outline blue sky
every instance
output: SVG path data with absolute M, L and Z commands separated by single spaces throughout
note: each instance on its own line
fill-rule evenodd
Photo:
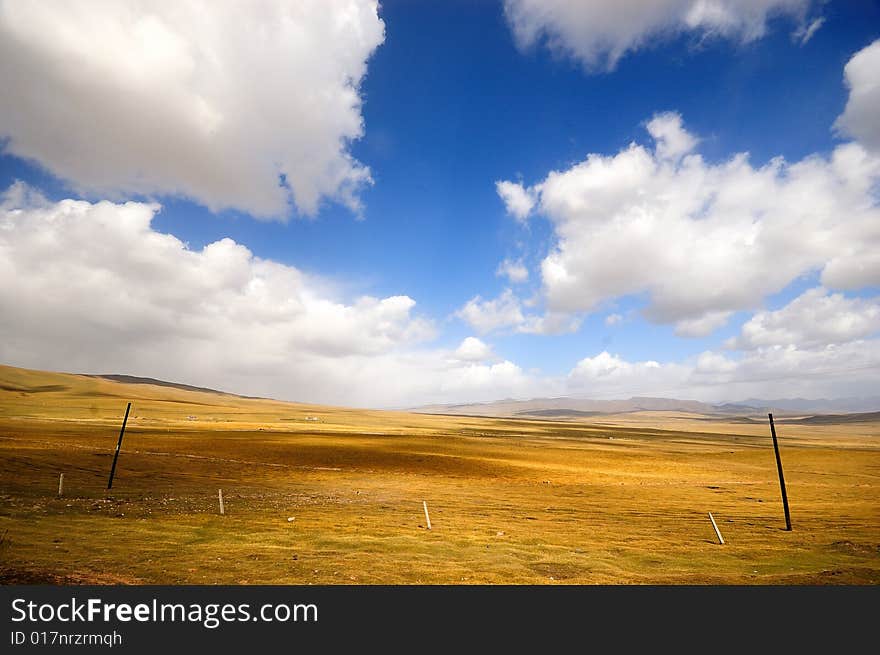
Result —
M 159 121 L 120 119 L 126 138 L 103 147 L 124 149 L 132 172 L 124 181 L 112 179 L 120 164 L 80 177 L 75 158 L 100 158 L 87 113 L 75 115 L 71 74 L 40 70 L 62 55 L 49 44 L 17 45 L 14 56 L 34 68 L 25 81 L 4 69 L 8 84 L 27 86 L 20 99 L 4 101 L 0 130 L 6 144 L 0 157 L 0 189 L 20 181 L 43 196 L 44 206 L 62 201 L 162 203 L 148 229 L 177 237 L 193 253 L 227 237 L 257 258 L 285 265 L 315 280 L 305 296 L 321 296 L 343 308 L 356 307 L 359 298 L 409 297 L 416 305 L 374 325 L 352 324 L 344 333 L 378 330 L 380 344 L 301 351 L 284 345 L 264 355 L 295 367 L 301 357 L 311 372 L 304 379 L 242 361 L 219 367 L 208 350 L 179 366 L 180 353 L 193 351 L 159 329 L 128 330 L 59 306 L 57 321 L 71 324 L 70 334 L 103 334 L 115 344 L 111 355 L 76 346 L 79 356 L 65 355 L 55 336 L 32 330 L 32 321 L 52 320 L 51 312 L 6 307 L 23 316 L 3 326 L 13 337 L 1 354 L 6 363 L 56 369 L 153 375 L 294 399 L 382 406 L 556 394 L 614 397 L 646 392 L 725 399 L 757 394 L 796 395 L 765 385 L 765 367 L 777 367 L 772 350 L 805 350 L 804 358 L 777 364 L 796 380 L 814 356 L 843 372 L 877 357 L 877 270 L 869 254 L 858 279 L 829 286 L 823 268 L 833 253 L 806 262 L 776 286 L 756 288 L 748 301 L 678 298 L 651 321 L 643 313 L 662 289 L 646 279 L 603 290 L 597 303 L 578 305 L 579 290 L 556 293 L 542 273 L 541 263 L 565 241 L 568 273 L 592 255 L 584 216 L 552 210 L 553 200 L 542 183 L 552 171 L 571 171 L 592 153 L 611 159 L 635 143 L 652 153 L 656 143 L 646 126 L 655 115 L 679 116 L 678 129 L 694 137 L 705 167 L 720 166 L 746 151 L 753 171 L 780 156 L 789 164 L 814 156 L 828 163 L 839 146 L 855 142 L 873 157 L 877 118 L 835 131 L 834 122 L 847 111 L 850 91 L 843 79 L 846 63 L 880 37 L 880 4 L 868 2 L 767 2 L 767 13 L 746 23 L 685 23 L 670 5 L 663 29 L 646 26 L 637 40 L 592 33 L 588 20 L 572 45 L 553 23 L 534 26 L 543 36 L 528 44 L 516 35 L 513 15 L 524 2 L 399 2 L 359 3 L 371 30 L 382 24 L 385 32 L 349 48 L 303 50 L 300 56 L 344 60 L 362 104 L 345 108 L 362 127 L 329 125 L 328 150 L 368 168 L 372 183 L 356 187 L 359 210 L 330 186 L 311 212 L 294 198 L 275 215 L 261 215 L 253 196 L 238 201 L 171 181 L 139 182 L 144 170 L 159 170 L 172 150 L 141 156 L 132 134 L 144 129 L 143 139 L 173 139 L 186 108 Z M 758 313 L 779 310 L 824 282 L 827 320 L 845 314 L 858 328 L 816 327 L 824 336 L 766 338 L 744 348 L 726 347 Z M 532 330 L 517 319 L 486 331 L 462 317 L 465 304 L 500 298 L 509 288 L 526 319 L 560 310 L 579 325 L 575 330 Z M 299 67 L 286 68 L 284 44 L 269 42 L 248 73 L 281 81 L 266 89 L 265 104 L 285 94 L 306 96 Z M 88 79 L 115 115 L 131 105 L 114 105 L 126 93 L 180 92 L 178 77 L 156 75 L 156 87 L 132 88 L 122 82 Z M 0 36 L 9 46 L 30 27 L 49 33 L 72 18 L 23 13 L 6 17 Z M 307 99 L 279 107 L 278 125 L 265 118 L 268 139 L 313 124 Z M 880 381 L 876 368 L 852 383 L 798 383 L 792 391 L 808 395 L 847 395 Z M 508 180 L 540 199 L 527 219 L 518 221 L 495 185 Z M 624 53 L 614 65 L 593 62 L 579 49 L 591 38 L 619 39 Z M 116 276 L 115 292 L 135 295 L 143 290 L 129 269 L 100 271 L 100 256 L 84 265 L 87 274 Z M 187 319 L 155 297 L 140 320 L 164 326 Z M 681 336 L 681 322 L 715 310 L 728 313 L 716 328 Z M 21 301 L 30 273 L 13 261 L 7 302 Z M 529 281 L 518 285 L 495 273 L 504 259 L 521 262 L 529 271 Z M 166 30 L 205 49 L 198 27 L 165 18 Z M 694 369 L 705 352 L 727 358 L 712 381 Z M 456 360 L 453 354 L 467 336 L 480 340 L 486 355 Z M 220 99 L 210 110 L 250 139 L 249 117 L 228 118 Z M 672 366 L 670 375 L 645 384 L 644 361 Z M 399 376 L 399 387 L 382 394 L 368 374 L 373 356 L 379 380 Z M 559 20 L 577 24 L 580 3 L 555 2 Z M 272 162 L 288 154 L 255 147 L 244 159 Z M 212 345 L 221 354 L 239 339 L 263 339 L 244 330 Z M 275 334 L 280 344 L 299 342 L 292 323 Z M 878 214 L 870 191 L 864 222 L 867 235 Z M 615 3 L 592 4 L 615 26 Z M 792 34 L 816 21 L 817 29 L 804 44 Z M 828 362 L 828 346 L 849 349 L 840 363 Z M 592 295 L 597 272 L 575 279 Z M 728 364 L 752 357 L 751 369 L 733 373 Z M 841 227 L 841 252 L 859 231 Z M 37 135 L 55 131 L 68 134 L 47 145 Z M 279 139 L 294 151 L 308 138 Z M 425 358 L 403 372 L 401 358 Z M 670 273 L 687 279 L 688 261 Z M 214 151 L 206 146 L 205 171 L 210 171 Z M 355 65 L 344 58 L 356 50 L 362 54 Z M 337 77 L 325 83 L 330 92 L 339 91 Z M 776 179 L 781 186 L 793 174 L 786 169 Z M 420 378 L 407 393 L 407 375 Z M 100 55 L 78 50 L 85 62 Z M 235 90 L 238 77 L 221 78 Z M 43 282 L 62 293 L 57 279 Z M 46 108 L 48 96 L 63 108 Z M 81 141 L 68 136 L 81 128 Z M 199 349 L 212 338 L 198 337 Z

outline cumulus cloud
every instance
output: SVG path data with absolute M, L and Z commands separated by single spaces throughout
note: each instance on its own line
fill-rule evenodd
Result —
M 117 200 L 137 193 L 150 197 L 170 195 L 189 197 L 213 210 L 235 208 L 259 217 L 286 218 L 293 204 L 304 215 L 314 215 L 325 198 L 360 210 L 359 190 L 371 181 L 370 170 L 351 156 L 348 145 L 364 133 L 359 89 L 371 53 L 385 40 L 376 0 L 271 0 L 230 4 L 193 0 L 144 4 L 135 0 L 73 0 L 69 2 L 1 2 L 0 11 L 0 139 L 6 139 L 4 151 L 39 163 L 79 192 Z
M 843 114 L 837 119 L 835 126 L 838 130 L 857 139 L 876 153 L 880 153 L 880 120 L 878 108 L 880 104 L 880 40 L 877 40 L 858 52 L 849 60 L 844 69 L 845 82 L 849 90 L 849 97 Z
M 150 225 L 160 206 L 141 202 L 116 203 L 75 200 L 50 201 L 20 183 L 0 197 L 0 361 L 12 365 L 87 373 L 128 373 L 277 398 L 358 406 L 402 407 L 441 402 L 468 402 L 572 394 L 619 398 L 637 394 L 720 398 L 773 393 L 783 383 L 786 391 L 806 396 L 859 394 L 880 382 L 880 340 L 876 339 L 877 301 L 846 298 L 823 289 L 809 292 L 779 311 L 760 313 L 742 329 L 737 353 L 705 353 L 692 362 L 629 361 L 608 351 L 581 359 L 567 375 L 541 377 L 495 355 L 488 343 L 469 336 L 453 351 L 429 346 L 436 332 L 432 322 L 416 313 L 415 301 L 407 296 L 339 298 L 332 285 L 295 267 L 254 256 L 245 246 L 225 238 L 196 250 Z M 546 325 L 568 317 L 522 317 L 511 329 L 528 332 L 540 318 Z M 503 294 L 495 309 L 504 316 L 504 305 L 519 306 L 513 294 Z
M 507 212 L 513 216 L 518 220 L 523 221 L 528 217 L 535 204 L 535 192 L 527 190 L 520 184 L 507 181 L 500 181 L 496 183 L 496 191 L 504 202 Z
M 741 327 L 740 334 L 724 343 L 729 352 L 704 352 L 697 359 L 687 382 L 704 393 L 710 393 L 713 387 L 730 397 L 735 397 L 738 389 L 741 396 L 788 397 L 817 397 L 864 396 L 866 389 L 876 388 L 880 382 L 880 306 L 877 298 L 852 298 L 818 287 L 806 291 L 778 310 L 758 312 Z
M 525 317 L 522 311 L 521 302 L 511 289 L 505 289 L 500 296 L 491 300 L 485 300 L 479 295 L 474 297 L 456 312 L 456 316 L 463 320 L 476 330 L 480 335 L 499 329 L 518 326 L 525 322 Z
M 580 61 L 586 68 L 612 70 L 625 54 L 647 46 L 653 41 L 685 33 L 701 38 L 720 37 L 740 42 L 751 42 L 766 35 L 769 20 L 776 16 L 786 15 L 803 24 L 806 13 L 811 4 L 810 0 L 681 0 L 620 0 L 613 2 L 602 0 L 505 0 L 505 14 L 518 46 L 523 49 L 544 43 L 554 53 Z
M 655 143 L 655 152 L 658 159 L 676 161 L 696 147 L 698 140 L 691 134 L 684 129 L 680 114 L 673 112 L 666 112 L 655 115 L 645 126 Z
M 686 366 L 674 363 L 662 364 L 656 361 L 629 362 L 618 355 L 603 351 L 597 355 L 581 359 L 567 376 L 566 383 L 568 389 L 576 393 L 583 393 L 594 397 L 617 398 L 646 394 L 665 396 L 669 397 L 684 387 L 691 370 Z
M 710 311 L 698 317 L 687 319 L 683 319 L 676 322 L 674 331 L 677 336 L 688 337 L 704 337 L 710 335 L 717 329 L 726 325 L 732 312 L 726 311 Z
M 618 324 L 623 321 L 623 315 L 616 313 L 612 313 L 605 317 L 604 322 L 606 326 L 613 326 Z
M 680 362 L 630 361 L 606 351 L 580 361 L 567 376 L 564 383 L 565 392 L 597 398 L 621 398 L 636 395 L 689 398 L 713 402 L 750 397 L 767 398 L 792 397 L 827 398 L 870 395 L 866 391 L 880 385 L 880 338 L 812 348 L 801 348 L 793 345 L 763 347 L 739 355 L 709 351 Z
M 557 312 L 546 312 L 541 315 L 532 315 L 526 316 L 522 324 L 518 326 L 517 332 L 529 334 L 548 335 L 557 335 L 576 332 L 580 326 L 583 319 L 579 316 Z
M 179 381 L 243 393 L 294 400 L 363 406 L 410 406 L 427 402 L 451 402 L 537 394 L 543 384 L 510 361 L 497 361 L 487 345 L 476 339 L 465 340 L 455 353 L 427 346 L 436 331 L 432 322 L 415 313 L 415 301 L 407 296 L 361 297 L 348 302 L 338 298 L 331 284 L 294 267 L 254 256 L 246 247 L 227 238 L 194 250 L 173 236 L 156 231 L 150 224 L 160 206 L 150 203 L 67 200 L 52 203 L 19 182 L 0 196 L 0 361 L 11 365 L 86 373 L 126 373 Z
M 779 310 L 758 312 L 742 326 L 740 335 L 727 343 L 728 347 L 743 350 L 751 350 L 772 346 L 812 348 L 845 343 L 873 336 L 880 331 L 880 303 L 877 298 L 848 298 L 839 293 L 832 293 L 820 287 L 806 291 Z
M 44 337 L 37 349 L 69 347 L 79 339 L 104 338 L 89 326 L 99 326 L 126 339 L 124 348 L 166 337 L 197 342 L 209 339 L 228 343 L 231 357 L 247 343 L 242 361 L 270 362 L 278 352 L 274 349 L 291 347 L 303 355 L 320 356 L 381 353 L 398 344 L 421 341 L 433 336 L 433 329 L 427 321 L 410 315 L 416 301 L 403 295 L 379 299 L 365 296 L 348 305 L 331 299 L 325 284 L 292 267 L 256 257 L 245 247 L 225 237 L 196 252 L 171 235 L 157 232 L 150 225 L 159 205 L 131 202 L 123 204 L 66 200 L 14 208 L 9 205 L 22 195 L 19 183 L 5 201 L 0 240 L 3 315 L 6 328 L 29 342 Z M 50 313 L 54 320 L 40 321 Z M 238 335 L 250 338 L 236 342 Z
M 606 377 L 614 377 L 628 374 L 638 368 L 646 370 L 656 369 L 660 367 L 659 363 L 650 361 L 633 364 L 625 361 L 616 355 L 611 355 L 606 350 L 598 355 L 582 359 L 575 367 L 571 374 L 572 377 L 581 377 L 591 380 Z
M 697 357 L 694 373 L 698 375 L 727 374 L 731 374 L 737 371 L 737 362 L 729 358 L 726 354 L 710 351 L 705 351 Z
M 735 358 L 716 353 L 700 358 L 700 365 L 695 370 L 690 382 L 707 394 L 714 385 L 718 390 L 713 394 L 733 397 L 740 394 L 769 397 L 825 397 L 866 396 L 867 390 L 876 389 L 880 381 L 880 339 L 855 341 L 816 348 L 800 348 L 794 345 L 765 347 L 746 352 L 743 357 Z
M 461 361 L 474 362 L 482 362 L 493 359 L 495 356 L 490 346 L 481 340 L 475 337 L 467 337 L 461 343 L 455 351 L 453 357 Z
M 507 360 L 493 364 L 473 364 L 444 370 L 443 375 L 438 376 L 439 392 L 433 392 L 439 398 L 457 397 L 472 402 L 481 402 L 503 398 L 523 398 L 534 397 L 543 389 L 553 388 L 553 381 L 545 382 L 523 371 L 519 366 Z M 438 386 L 435 381 L 431 386 Z
M 779 157 L 761 166 L 753 166 L 744 152 L 719 163 L 708 163 L 695 151 L 696 138 L 687 133 L 676 114 L 661 114 L 647 123 L 656 143 L 652 149 L 633 143 L 615 155 L 592 154 L 567 170 L 553 171 L 529 190 L 537 199 L 535 209 L 551 221 L 558 241 L 541 263 L 543 291 L 550 312 L 564 313 L 595 311 L 603 301 L 633 294 L 646 295 L 645 315 L 654 322 L 675 324 L 679 336 L 705 336 L 725 323 L 732 312 L 757 309 L 767 295 L 780 291 L 799 276 L 818 271 L 826 288 L 855 289 L 880 284 L 880 213 L 875 192 L 880 176 L 880 159 L 858 143 L 841 144 L 827 157 L 814 155 L 792 164 Z
M 460 367 L 458 384 L 462 384 L 461 379 L 484 380 L 494 376 L 504 382 L 504 393 L 487 394 L 485 385 L 475 387 L 482 399 L 541 397 L 567 395 L 596 398 L 627 398 L 635 395 L 665 397 L 690 398 L 712 402 L 754 397 L 761 398 L 798 397 L 817 398 L 864 397 L 880 385 L 880 339 L 871 338 L 817 346 L 772 345 L 739 352 L 708 351 L 679 361 L 632 361 L 607 351 L 583 358 L 566 375 L 540 378 L 526 373 L 513 363 L 505 362 L 488 367 L 482 364 L 472 372 Z
M 506 277 L 512 284 L 520 284 L 526 282 L 530 276 L 528 270 L 524 265 L 521 260 L 514 261 L 506 259 L 501 262 L 496 271 L 496 275 Z
M 880 388 L 880 298 L 851 298 L 820 287 L 808 290 L 779 310 L 758 312 L 743 325 L 738 336 L 727 341 L 725 351 L 708 350 L 679 361 L 632 361 L 606 351 L 581 359 L 565 378 L 566 393 L 581 393 L 596 397 L 624 397 L 632 395 L 652 395 L 717 401 L 751 397 L 775 398 L 782 397 L 838 397 L 871 395 L 866 390 Z
M 540 389 L 539 395 L 572 395 L 599 398 L 620 398 L 638 395 L 694 398 L 709 401 L 719 401 L 745 397 L 775 397 L 784 396 L 823 397 L 864 396 L 865 390 L 880 384 L 880 308 L 876 299 L 849 298 L 818 288 L 806 292 L 776 312 L 759 312 L 743 326 L 739 336 L 726 342 L 727 351 L 709 350 L 679 361 L 632 361 L 607 351 L 583 358 L 564 376 L 539 379 L 522 374 L 520 390 Z M 528 316 L 516 329 L 521 332 L 529 320 Z
M 523 302 L 508 287 L 495 299 L 485 300 L 479 295 L 471 299 L 455 313 L 457 317 L 466 322 L 480 334 L 503 330 L 509 330 L 517 333 L 551 335 L 557 335 L 576 331 L 581 323 L 580 317 L 563 312 L 547 312 L 543 315 L 523 313 Z

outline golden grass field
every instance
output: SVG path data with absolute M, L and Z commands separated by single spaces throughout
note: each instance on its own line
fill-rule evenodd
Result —
M 880 584 L 880 424 L 873 422 L 817 426 L 780 423 L 778 429 L 794 530 L 786 532 L 772 446 L 767 425 L 699 420 L 696 416 L 651 412 L 566 421 L 471 418 L 318 407 L 0 366 L 0 580 L 5 583 L 174 584 Z M 105 486 L 127 401 L 132 407 L 112 491 Z M 719 546 L 707 515 L 711 510 L 727 543 Z M 227 514 L 219 516 L 217 492 L 222 487 Z M 427 501 L 433 529 L 426 530 L 422 501 Z M 64 473 L 64 496 L 57 498 L 58 474 Z

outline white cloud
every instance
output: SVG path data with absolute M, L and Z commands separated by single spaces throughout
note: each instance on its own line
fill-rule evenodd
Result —
M 867 396 L 880 385 L 880 339 L 854 341 L 815 348 L 800 348 L 794 345 L 765 347 L 746 352 L 742 358 L 731 358 L 717 353 L 701 358 L 701 365 L 694 372 L 690 381 L 695 387 L 703 389 L 703 393 L 727 397 L 762 396 L 766 398 L 791 397 L 826 397 Z
M 847 298 L 820 287 L 808 290 L 779 310 L 758 312 L 742 326 L 740 335 L 726 343 L 727 353 L 709 350 L 678 362 L 630 361 L 606 351 L 583 359 L 572 369 L 566 380 L 567 392 L 583 392 L 595 397 L 624 397 L 639 394 L 718 401 L 739 398 L 820 397 L 871 396 L 871 391 L 880 387 L 880 298 Z
M 160 206 L 133 202 L 122 204 L 68 200 L 14 208 L 9 206 L 21 197 L 20 184 L 6 199 L 0 233 L 0 263 L 4 284 L 0 290 L 5 325 L 11 335 L 35 344 L 33 350 L 69 349 L 79 340 L 104 339 L 99 327 L 120 337 L 125 349 L 168 337 L 185 343 L 209 340 L 226 344 L 228 351 L 222 357 L 235 359 L 239 350 L 243 362 L 266 362 L 288 348 L 307 356 L 330 356 L 382 353 L 397 345 L 425 340 L 433 336 L 431 324 L 410 314 L 416 302 L 403 295 L 381 299 L 365 296 L 348 305 L 331 299 L 324 283 L 292 267 L 256 257 L 246 248 L 226 237 L 195 252 L 171 235 L 156 232 L 149 224 Z M 7 341 L 7 356 L 15 351 Z
M 543 290 L 549 311 L 563 314 L 597 310 L 603 301 L 634 294 L 647 294 L 646 316 L 654 322 L 675 324 L 679 335 L 703 336 L 724 324 L 731 312 L 759 308 L 767 295 L 780 291 L 799 276 L 820 270 L 823 285 L 837 289 L 855 289 L 880 284 L 880 211 L 874 189 L 880 180 L 880 159 L 855 142 L 839 146 L 826 158 L 816 155 L 791 164 L 780 158 L 754 168 L 745 152 L 717 164 L 706 163 L 698 153 L 685 154 L 696 142 L 682 127 L 674 114 L 664 114 L 649 123 L 657 139 L 654 151 L 634 143 L 613 156 L 593 154 L 565 171 L 553 171 L 531 188 L 538 201 L 536 209 L 551 221 L 558 242 L 541 263 Z
M 856 138 L 867 147 L 875 152 L 880 153 L 880 87 L 880 40 L 877 40 L 858 52 L 849 60 L 844 69 L 845 82 L 850 92 L 844 113 L 836 120 L 835 127 L 844 133 Z
M 854 290 L 870 286 L 876 286 L 880 269 L 880 250 L 873 250 L 880 239 L 880 225 L 876 225 L 873 234 L 866 235 L 866 245 L 861 247 L 857 241 L 844 246 L 839 256 L 833 258 L 823 269 L 822 280 L 826 285 L 834 288 Z
M 741 352 L 704 352 L 697 359 L 688 383 L 708 394 L 715 388 L 715 397 L 723 393 L 727 397 L 834 397 L 871 395 L 867 390 L 880 388 L 880 339 L 875 337 L 880 330 L 880 298 L 849 298 L 819 287 L 806 291 L 779 310 L 758 312 L 741 327 L 740 335 L 725 342 L 726 349 Z
M 579 328 L 582 322 L 582 318 L 577 316 L 566 313 L 554 312 L 547 312 L 542 315 L 528 315 L 522 323 L 517 329 L 517 332 L 529 334 L 546 335 L 558 335 L 576 332 Z
M 737 369 L 737 362 L 724 355 L 726 354 L 709 351 L 705 351 L 698 356 L 695 368 L 695 373 L 707 375 L 716 374 L 727 374 L 734 373 Z
M 818 347 L 770 346 L 739 353 L 707 351 L 695 357 L 677 361 L 632 361 L 606 351 L 580 360 L 567 375 L 541 378 L 527 373 L 511 362 L 506 361 L 490 366 L 482 365 L 463 366 L 452 369 L 440 367 L 430 373 L 456 391 L 455 398 L 470 397 L 480 401 L 504 398 L 556 397 L 569 395 L 596 398 L 627 398 L 638 395 L 702 400 L 712 402 L 752 397 L 765 398 L 794 397 L 815 398 L 866 397 L 880 386 L 880 339 L 867 339 Z M 429 391 L 440 397 L 452 397 L 452 393 L 445 389 L 439 393 L 433 388 Z M 423 378 L 413 377 L 412 384 L 429 386 Z
M 485 342 L 470 336 L 454 350 L 428 347 L 435 331 L 432 322 L 415 314 L 415 302 L 406 296 L 362 297 L 349 302 L 338 299 L 331 285 L 292 266 L 256 257 L 244 246 L 226 238 L 194 251 L 172 235 L 158 232 L 150 225 L 158 205 L 64 200 L 52 203 L 19 183 L 0 198 L 0 361 L 12 365 L 87 373 L 129 373 L 249 394 L 340 405 L 402 407 L 441 402 L 469 402 L 573 394 L 597 397 L 626 397 L 641 394 L 715 399 L 761 395 L 856 396 L 880 383 L 880 339 L 868 339 L 877 320 L 877 300 L 856 300 L 818 291 L 806 294 L 781 310 L 759 314 L 741 336 L 752 349 L 740 354 L 705 353 L 695 360 L 678 362 L 630 361 L 607 352 L 580 360 L 568 375 L 540 377 L 507 360 L 499 361 Z M 526 331 L 537 318 L 525 315 L 512 329 Z M 511 293 L 501 303 L 518 304 Z M 549 314 L 544 321 L 566 320 Z
M 460 401 L 481 402 L 506 398 L 529 398 L 539 394 L 542 389 L 552 388 L 552 382 L 544 382 L 528 374 L 512 362 L 506 360 L 492 365 L 480 364 L 473 364 L 445 370 L 439 379 L 440 381 L 438 398 L 457 397 Z
M 820 287 L 806 291 L 779 310 L 758 312 L 742 326 L 740 336 L 729 341 L 728 347 L 744 350 L 751 350 L 772 346 L 812 348 L 844 343 L 871 337 L 880 331 L 880 302 L 876 299 L 847 298 L 840 293 L 831 293 Z
M 655 115 L 646 125 L 647 130 L 655 142 L 655 152 L 658 159 L 677 161 L 696 147 L 698 140 L 684 129 L 680 114 L 673 112 L 666 112 Z
M 800 45 L 805 45 L 825 23 L 825 17 L 819 17 L 807 23 L 801 24 L 792 34 L 793 39 L 799 42 Z
M 520 221 L 524 221 L 528 216 L 534 207 L 536 200 L 534 191 L 527 190 L 520 184 L 507 181 L 500 181 L 496 183 L 496 191 L 504 202 L 507 212 Z
M 358 406 L 410 406 L 430 402 L 468 401 L 538 394 L 544 383 L 507 361 L 496 362 L 488 346 L 476 339 L 465 340 L 455 354 L 425 345 L 436 333 L 432 322 L 415 314 L 415 302 L 407 296 L 362 297 L 348 303 L 338 299 L 330 284 L 288 265 L 256 257 L 244 246 L 226 238 L 196 250 L 150 226 L 159 205 L 134 202 L 121 204 L 67 200 L 50 202 L 19 182 L 0 198 L 0 363 L 36 368 L 87 373 L 128 373 L 245 393 L 294 400 Z
M 359 211 L 359 189 L 370 182 L 370 170 L 350 156 L 349 143 L 364 133 L 359 90 L 370 54 L 385 40 L 376 0 L 275 0 L 217 3 L 206 0 L 186 0 L 144 4 L 136 0 L 72 0 L 68 2 L 2 2 L 0 10 L 0 137 L 8 137 L 5 152 L 36 161 L 80 192 L 118 200 L 132 194 L 188 196 L 213 210 L 236 208 L 261 217 L 286 218 L 292 202 L 301 213 L 313 216 L 323 199 L 332 199 Z
M 722 37 L 741 42 L 749 42 L 765 36 L 769 19 L 779 15 L 787 15 L 802 22 L 811 0 L 647 0 L 619 0 L 612 2 L 605 0 L 505 0 L 505 14 L 518 46 L 523 49 L 543 43 L 555 53 L 578 60 L 588 69 L 613 69 L 626 53 L 648 46 L 651 42 L 684 33 L 695 35 L 699 38 Z
M 475 296 L 456 312 L 457 316 L 466 322 L 480 334 L 484 334 L 499 329 L 518 326 L 525 321 L 520 302 L 511 289 L 505 289 L 500 296 L 492 300 L 483 300 L 481 296 Z
M 709 351 L 680 362 L 628 361 L 607 351 L 580 361 L 567 376 L 564 384 L 565 394 L 581 394 L 596 398 L 623 398 L 638 395 L 697 399 L 712 402 L 751 397 L 766 398 L 793 397 L 821 398 L 850 397 L 864 397 L 880 386 L 880 338 L 814 348 L 800 348 L 796 346 L 773 346 L 746 352 L 740 357 Z
M 496 271 L 496 275 L 506 277 L 512 284 L 520 284 L 526 282 L 530 276 L 528 270 L 524 265 L 521 260 L 515 261 L 506 259 L 501 262 Z
M 623 316 L 616 313 L 612 313 L 607 316 L 604 320 L 605 325 L 610 327 L 618 324 L 623 321 Z
M 580 360 L 567 376 L 566 384 L 570 392 L 585 394 L 598 398 L 620 398 L 646 394 L 671 397 L 678 391 L 682 390 L 690 372 L 689 367 L 674 363 L 663 364 L 653 361 L 629 362 L 617 355 L 603 351 L 597 355 Z
M 632 364 L 623 360 L 619 356 L 610 354 L 606 350 L 598 355 L 582 359 L 575 367 L 571 373 L 572 377 L 580 376 L 589 380 L 626 375 L 639 368 L 644 370 L 657 369 L 660 365 L 654 361 L 643 362 L 636 364 Z
M 467 337 L 461 343 L 452 356 L 457 360 L 469 362 L 483 362 L 496 358 L 490 346 L 481 340 L 475 337 Z
M 726 325 L 732 312 L 724 311 L 710 311 L 698 317 L 687 319 L 683 319 L 675 323 L 675 334 L 684 337 L 704 337 L 710 335 L 717 329 Z
M 549 335 L 555 335 L 573 332 L 579 328 L 581 321 L 579 317 L 563 312 L 547 312 L 543 315 L 523 314 L 523 304 L 510 288 L 503 291 L 496 299 L 485 300 L 479 295 L 471 299 L 454 314 L 481 334 L 502 330 L 508 330 L 519 333 Z
M 264 386 L 273 385 L 269 393 L 275 398 L 283 388 L 287 399 L 302 400 L 305 393 L 327 404 L 374 407 L 395 407 L 402 408 L 439 403 L 483 402 L 506 397 L 526 398 L 538 395 L 552 383 L 525 372 L 516 364 L 507 360 L 495 362 L 470 362 L 451 359 L 448 352 L 433 349 L 410 350 L 397 350 L 374 356 L 354 356 L 332 360 L 324 358 L 316 361 L 303 375 L 311 376 L 310 383 L 303 379 L 292 380 L 292 375 L 286 373 L 275 380 L 263 380 Z

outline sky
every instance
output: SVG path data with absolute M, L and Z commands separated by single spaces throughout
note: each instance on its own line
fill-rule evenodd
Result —
M 379 408 L 556 396 L 615 398 L 646 395 L 724 402 L 753 398 L 880 396 L 880 2 L 795 0 L 492 0 L 478 1 L 264 0 L 246 3 L 75 0 L 65 3 L 0 1 L 0 348 L 0 364 L 81 373 L 138 375 L 287 400 Z

